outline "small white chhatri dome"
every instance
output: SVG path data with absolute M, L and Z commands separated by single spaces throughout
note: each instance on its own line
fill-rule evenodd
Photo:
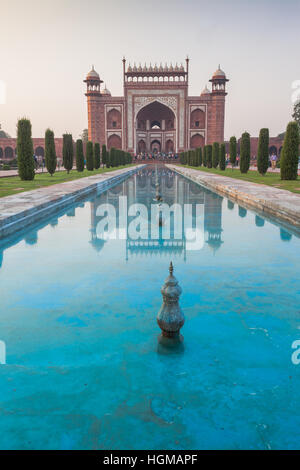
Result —
M 96 79 L 94 78 L 98 79 L 100 78 L 98 73 L 95 71 L 94 66 L 95 65 L 92 65 L 92 69 L 91 70 L 87 75 L 87 79 Z
M 106 83 L 105 86 L 101 93 L 103 95 L 111 96 L 111 92 L 106 88 Z
M 203 90 L 202 89 L 201 95 L 204 95 L 209 94 L 212 92 L 208 89 L 207 84 Z
M 224 77 L 225 79 L 226 75 L 224 71 L 220 69 L 220 65 L 219 63 L 218 69 L 214 72 L 213 77 L 213 78 L 220 77 Z

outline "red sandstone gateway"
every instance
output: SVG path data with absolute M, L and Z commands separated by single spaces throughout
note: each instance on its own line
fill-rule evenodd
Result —
M 101 89 L 103 81 L 93 67 L 84 81 L 87 85 L 88 121 L 89 139 L 95 142 L 106 143 L 108 148 L 114 147 L 127 150 L 133 153 L 148 152 L 178 152 L 216 142 L 224 142 L 224 126 L 226 86 L 227 79 L 225 74 L 219 67 L 210 80 L 212 87 L 211 92 L 206 86 L 199 96 L 188 96 L 189 62 L 187 57 L 185 67 L 181 65 L 146 65 L 142 66 L 130 65 L 126 68 L 126 61 L 124 57 L 123 69 L 124 97 L 113 97 L 106 87 Z

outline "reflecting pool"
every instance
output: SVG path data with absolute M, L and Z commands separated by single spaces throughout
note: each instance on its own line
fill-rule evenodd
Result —
M 260 449 L 299 448 L 300 408 L 300 364 L 292 363 L 293 343 L 300 338 L 299 237 L 290 230 L 209 191 L 169 170 L 146 168 L 104 193 L 97 194 L 18 235 L 0 241 L 0 449 Z M 101 239 L 101 207 L 108 203 L 119 217 L 121 196 L 129 208 L 134 203 L 143 204 L 146 208 L 155 203 L 157 178 L 163 200 L 165 204 L 191 205 L 192 211 L 182 214 L 182 225 L 189 214 L 191 227 L 185 226 L 182 237 L 176 239 L 172 227 L 170 238 L 166 239 L 160 226 L 158 238 L 144 235 L 135 239 L 130 227 L 134 217 L 130 215 L 114 228 L 116 238 Z M 185 316 L 184 349 L 166 351 L 159 348 L 157 338 L 160 332 L 156 319 L 162 300 L 160 289 L 168 273 L 168 266 L 172 259 L 174 272 L 183 290 L 180 303 Z M 194 226 L 195 240 L 190 236 Z

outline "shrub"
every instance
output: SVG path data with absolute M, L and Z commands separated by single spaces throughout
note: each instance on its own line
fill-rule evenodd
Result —
M 212 145 L 207 145 L 206 148 L 206 154 L 207 166 L 208 168 L 212 168 Z
M 64 134 L 63 137 L 63 164 L 64 168 L 67 170 L 67 174 L 72 169 L 73 165 L 73 143 L 72 134 Z
M 94 165 L 95 169 L 99 169 L 100 167 L 101 162 L 100 157 L 100 145 L 99 143 L 95 143 L 94 146 Z
M 233 136 L 230 138 L 229 149 L 230 159 L 230 163 L 234 166 L 236 162 L 237 152 L 237 141 L 235 136 Z
M 283 147 L 281 154 L 280 162 L 281 180 L 297 180 L 298 166 L 299 142 L 299 129 L 298 125 L 296 121 L 293 121 L 288 124 L 287 129 L 285 135 Z
M 83 143 L 82 139 L 78 139 L 76 142 L 76 167 L 78 172 L 83 172 L 84 168 L 84 158 L 83 147 Z
M 217 168 L 217 167 L 219 163 L 219 144 L 218 142 L 214 142 L 212 148 L 212 164 L 213 168 Z
M 220 147 L 220 158 L 219 165 L 220 169 L 224 171 L 226 168 L 226 152 L 225 145 L 223 142 Z
M 55 172 L 57 163 L 56 151 L 55 147 L 54 134 L 53 130 L 47 129 L 45 133 L 45 162 L 47 170 L 52 177 Z
M 198 152 L 198 165 L 201 166 L 202 166 L 202 149 L 203 148 L 199 147 Z
M 241 173 L 247 173 L 249 169 L 250 163 L 250 135 L 247 131 L 242 134 L 241 142 L 240 159 L 240 169 Z
M 94 162 L 93 149 L 93 145 L 92 141 L 88 141 L 86 144 L 86 164 L 87 170 L 92 171 L 93 171 L 94 167 Z
M 207 146 L 204 146 L 203 149 L 203 166 L 205 166 L 206 168 L 207 164 L 207 158 L 206 154 Z
M 105 166 L 107 162 L 107 151 L 106 146 L 104 143 L 102 146 L 102 162 L 103 166 Z
M 269 164 L 269 130 L 266 128 L 262 128 L 260 131 L 258 144 L 257 163 L 257 169 L 260 174 L 263 175 L 267 172 Z
M 31 121 L 25 118 L 18 121 L 17 130 L 17 144 L 18 172 L 21 180 L 33 180 L 35 175 L 35 166 L 34 157 L 33 144 L 31 136 Z

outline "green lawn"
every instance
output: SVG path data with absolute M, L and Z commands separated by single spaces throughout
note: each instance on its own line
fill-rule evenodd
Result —
M 60 183 L 98 174 L 128 167 L 133 165 L 128 165 L 111 168 L 100 169 L 92 171 L 85 170 L 81 173 L 76 170 L 71 170 L 69 174 L 65 171 L 60 171 L 55 173 L 52 177 L 47 173 L 40 173 L 36 174 L 33 181 L 22 181 L 18 176 L 12 177 L 6 177 L 0 178 L 0 197 L 8 196 L 14 194 L 35 189 Z
M 264 176 L 262 176 L 256 171 L 251 171 L 249 170 L 247 174 L 241 174 L 240 169 L 233 169 L 229 168 L 224 171 L 218 169 L 202 167 L 192 167 L 185 165 L 179 165 L 184 167 L 191 168 L 199 170 L 203 172 L 211 173 L 251 182 L 272 186 L 281 189 L 287 190 L 300 195 L 300 179 L 298 176 L 298 180 L 288 181 L 280 179 L 280 173 L 268 173 Z

